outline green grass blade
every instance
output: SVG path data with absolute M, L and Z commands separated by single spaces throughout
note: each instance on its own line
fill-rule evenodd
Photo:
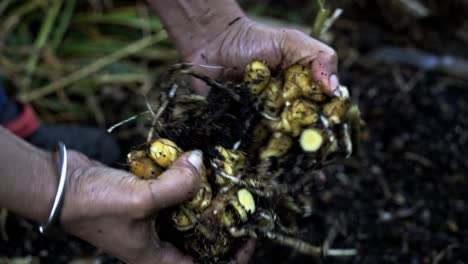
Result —
M 26 74 L 27 74 L 25 83 L 25 87 L 28 87 L 31 81 L 32 76 L 34 73 L 42 49 L 46 43 L 58 14 L 64 0 L 55 0 L 50 8 L 47 13 L 47 15 L 41 26 L 40 31 L 34 45 L 34 51 L 29 58 L 26 68 Z
M 51 41 L 52 51 L 56 51 L 59 46 L 60 45 L 69 26 L 71 19 L 73 15 L 76 4 L 76 0 L 67 0 L 59 21 L 57 29 L 54 33 L 54 34 Z
M 326 21 L 330 13 L 330 10 L 326 8 L 323 2 L 325 0 L 316 0 L 317 6 L 317 14 L 314 21 L 312 28 L 311 35 L 313 37 L 319 39 L 322 33 L 325 21 Z

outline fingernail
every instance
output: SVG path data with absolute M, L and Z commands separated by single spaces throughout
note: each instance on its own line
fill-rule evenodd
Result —
M 202 151 L 198 150 L 194 150 L 193 152 L 192 150 L 188 158 L 189 163 L 190 163 L 199 171 L 200 171 L 203 164 L 203 155 Z
M 339 85 L 339 81 L 338 77 L 334 74 L 330 76 L 329 81 L 329 85 L 332 92 L 334 96 L 339 96 L 339 91 L 338 87 Z

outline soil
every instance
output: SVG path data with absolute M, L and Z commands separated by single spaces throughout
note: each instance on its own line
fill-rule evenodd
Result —
M 386 64 L 370 60 L 368 55 L 374 50 L 384 45 L 393 45 L 401 47 L 414 47 L 436 54 L 448 54 L 468 59 L 467 38 L 460 37 L 459 32 L 467 32 L 466 7 L 461 1 L 453 1 L 445 6 L 433 1 L 422 1 L 438 14 L 427 19 L 417 20 L 404 13 L 385 9 L 381 1 L 348 1 L 341 6 L 346 9 L 343 19 L 336 24 L 333 31 L 334 39 L 332 46 L 336 48 L 340 58 L 340 80 L 350 88 L 353 99 L 359 104 L 366 125 L 362 133 L 360 152 L 358 156 L 326 168 L 327 181 L 315 194 L 314 213 L 301 224 L 305 226 L 303 238 L 318 245 L 326 244 L 333 248 L 357 248 L 358 256 L 348 258 L 322 258 L 318 263 L 468 263 L 468 201 L 466 193 L 468 186 L 468 81 L 435 71 L 427 72 L 417 68 L 396 64 Z M 43 263 L 66 263 L 72 259 L 97 256 L 105 262 L 114 263 L 112 258 L 104 256 L 85 243 L 68 237 L 63 237 L 58 241 L 41 238 L 29 223 L 11 215 L 7 223 L 8 243 L 0 239 L 0 256 L 39 256 Z M 268 241 L 261 241 L 251 263 L 312 263 L 311 259 L 288 249 L 276 246 Z M 281 6 L 280 1 L 271 1 L 272 6 Z M 122 105 L 122 101 L 115 101 L 114 106 Z
M 423 0 L 438 16 L 418 21 L 407 17 L 400 12 L 396 15 L 381 5 L 383 1 L 363 1 L 355 3 L 337 1 L 339 6 L 345 8 L 344 19 L 335 25 L 335 44 L 340 60 L 340 80 L 350 87 L 353 98 L 359 105 L 366 124 L 362 136 L 360 155 L 332 168 L 327 169 L 328 182 L 316 197 L 316 212 L 310 219 L 304 237 L 317 243 L 333 242 L 331 247 L 342 248 L 356 247 L 360 253 L 356 257 L 339 259 L 325 258 L 319 262 L 328 263 L 468 263 L 468 220 L 466 191 L 468 186 L 468 82 L 464 79 L 453 77 L 436 72 L 426 72 L 420 69 L 396 64 L 385 64 L 369 60 L 369 54 L 377 48 L 387 45 L 418 48 L 435 54 L 449 54 L 462 58 L 468 58 L 467 41 L 456 37 L 466 19 L 466 5 L 463 9 L 460 1 L 453 1 L 445 5 Z M 265 247 L 257 251 L 253 263 L 311 263 L 310 259 L 284 249 Z

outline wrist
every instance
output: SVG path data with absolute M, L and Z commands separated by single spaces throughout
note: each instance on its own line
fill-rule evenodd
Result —
M 34 178 L 39 180 L 41 182 L 33 185 L 28 189 L 31 189 L 33 194 L 32 201 L 37 202 L 38 206 L 38 209 L 31 218 L 40 223 L 44 223 L 48 220 L 52 207 L 58 183 L 58 163 L 54 152 L 44 152 L 40 151 L 43 153 L 38 153 L 37 156 L 43 156 L 39 159 L 43 161 L 31 166 L 34 168 L 32 173 Z
M 79 185 L 83 183 L 81 179 L 85 175 L 91 170 L 93 169 L 92 161 L 88 159 L 84 154 L 69 149 L 67 156 L 67 177 L 65 185 L 64 195 L 59 213 L 58 224 L 65 228 L 68 223 L 79 221 L 86 213 L 86 208 L 80 204 L 82 198 L 78 192 Z
M 0 144 L 2 147 L 0 154 L 0 176 L 2 183 L 0 186 L 0 206 L 18 214 L 26 218 L 40 222 L 46 221 L 51 208 L 58 180 L 55 172 L 56 168 L 54 160 L 53 153 L 41 150 L 29 144 L 10 133 L 5 129 L 0 127 Z
M 238 21 L 244 19 L 248 19 L 235 0 L 172 0 L 168 1 L 160 0 L 148 0 L 150 4 L 160 17 L 169 34 L 174 40 L 178 50 L 184 58 L 195 51 L 207 44 L 221 34 Z

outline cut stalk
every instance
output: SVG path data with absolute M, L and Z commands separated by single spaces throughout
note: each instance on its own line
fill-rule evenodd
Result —
M 321 37 L 323 30 L 324 25 L 330 13 L 330 9 L 325 8 L 323 1 L 325 0 L 316 0 L 318 10 L 312 27 L 311 36 L 318 39 Z
M 316 152 L 319 150 L 323 143 L 323 137 L 321 132 L 317 129 L 314 128 L 304 129 L 300 137 L 300 144 L 303 150 L 307 152 Z

